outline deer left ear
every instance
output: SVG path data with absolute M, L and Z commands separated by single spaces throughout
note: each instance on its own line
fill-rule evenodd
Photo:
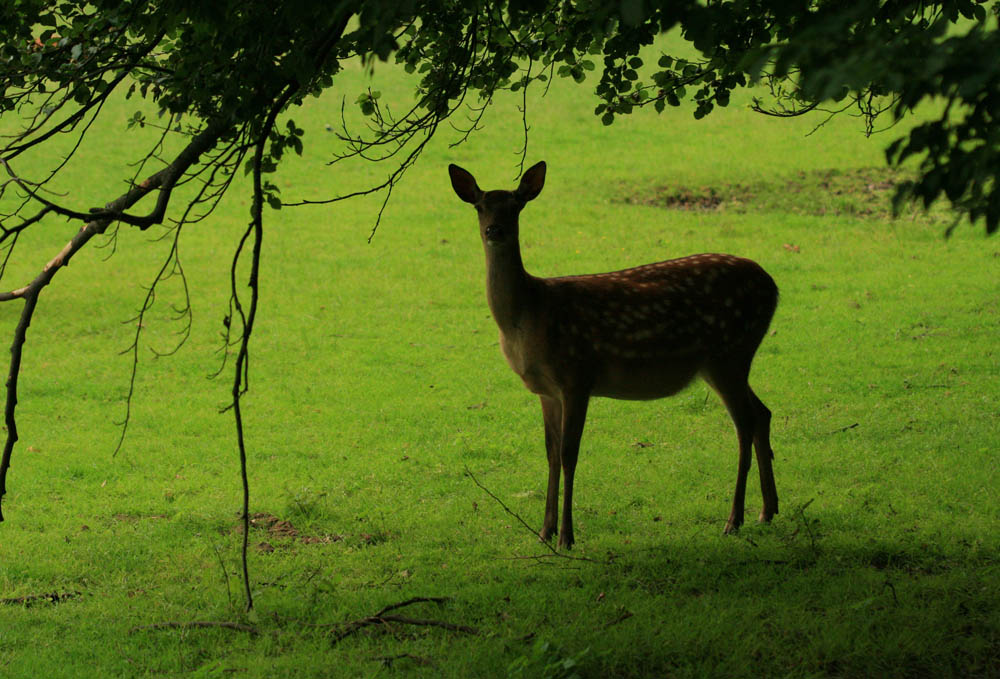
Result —
M 541 161 L 530 168 L 524 173 L 516 190 L 515 194 L 521 201 L 526 202 L 532 200 L 539 195 L 544 185 L 546 169 L 546 163 Z

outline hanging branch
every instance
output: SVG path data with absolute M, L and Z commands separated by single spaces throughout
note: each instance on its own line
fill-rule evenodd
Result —
M 259 299 L 259 276 L 263 229 L 263 214 L 264 194 L 262 178 L 262 170 L 265 147 L 278 115 L 298 91 L 298 84 L 290 84 L 272 106 L 254 147 L 253 166 L 253 180 L 252 219 L 234 256 L 231 269 L 232 302 L 242 321 L 243 330 L 235 364 L 231 406 L 234 416 L 239 454 L 242 489 L 242 516 L 243 532 L 241 550 L 241 563 L 247 612 L 253 609 L 253 598 L 249 580 L 248 559 L 248 548 L 250 521 L 249 510 L 249 488 L 246 447 L 242 415 L 241 398 L 248 388 L 249 367 L 249 342 L 253 331 Z M 236 271 L 241 257 L 243 245 L 252 234 L 252 244 L 249 281 L 250 301 L 248 311 L 244 314 L 236 283 Z

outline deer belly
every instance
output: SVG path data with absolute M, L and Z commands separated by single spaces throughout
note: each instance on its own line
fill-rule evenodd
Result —
M 700 363 L 693 358 L 677 359 L 660 358 L 652 360 L 621 360 L 607 361 L 599 372 L 592 391 L 592 395 L 626 400 L 650 400 L 670 396 L 680 391 L 690 383 L 701 367 Z

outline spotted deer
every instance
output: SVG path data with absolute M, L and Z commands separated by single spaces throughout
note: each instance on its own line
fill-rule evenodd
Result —
M 560 471 L 564 477 L 562 522 L 557 534 L 559 547 L 570 548 L 574 542 L 572 511 L 574 474 L 589 401 L 592 396 L 645 401 L 674 395 L 699 375 L 720 395 L 735 425 L 739 443 L 737 483 L 725 532 L 733 532 L 743 523 L 746 481 L 751 463 L 751 444 L 755 448 L 763 499 L 760 521 L 768 521 L 779 512 L 769 437 L 771 413 L 749 386 L 748 377 L 754 355 L 767 331 L 777 304 L 778 290 L 772 278 L 754 261 L 726 254 L 700 254 L 607 273 L 539 279 L 525 272 L 519 246 L 519 215 L 526 203 L 537 197 L 543 188 L 547 165 L 542 161 L 525 171 L 515 191 L 481 191 L 471 173 L 455 165 L 448 166 L 453 189 L 462 200 L 476 207 L 486 259 L 487 299 L 500 333 L 500 346 L 511 368 L 541 400 L 549 470 L 545 512 L 540 538 L 547 541 L 557 532 Z

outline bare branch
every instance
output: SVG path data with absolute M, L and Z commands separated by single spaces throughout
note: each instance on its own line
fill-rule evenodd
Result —
M 18 439 L 15 414 L 17 402 L 17 387 L 21 364 L 23 345 L 41 292 L 61 269 L 69 264 L 71 258 L 96 235 L 104 233 L 111 223 L 112 219 L 91 219 L 77 233 L 28 285 L 0 294 L 0 302 L 23 299 L 25 303 L 15 330 L 11 350 L 11 359 L 6 386 L 5 420 L 7 427 L 7 434 L 0 463 L 0 503 L 6 492 L 6 477 L 10 464 L 13 448 Z M 132 188 L 107 206 L 109 213 L 121 213 L 155 190 L 164 191 L 163 187 L 173 173 L 183 174 L 189 166 L 195 163 L 200 155 L 214 145 L 224 133 L 226 128 L 221 124 L 209 124 L 177 157 L 173 163 Z M 4 520 L 0 507 L 0 521 Z

